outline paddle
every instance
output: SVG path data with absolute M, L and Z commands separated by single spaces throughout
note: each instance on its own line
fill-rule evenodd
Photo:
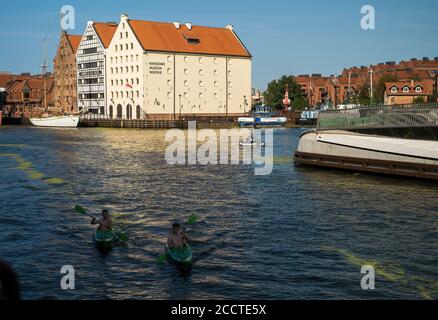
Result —
M 82 207 L 78 205 L 76 205 L 74 209 L 77 212 L 87 216 L 93 219 L 99 223 L 100 225 L 100 222 L 94 217 L 88 214 L 86 210 Z M 119 240 L 123 242 L 127 242 L 129 239 L 129 237 L 125 234 L 120 232 L 114 231 L 113 232 Z

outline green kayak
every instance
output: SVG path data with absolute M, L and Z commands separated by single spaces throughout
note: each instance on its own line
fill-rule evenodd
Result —
M 187 244 L 182 248 L 169 248 L 167 244 L 166 245 L 165 250 L 166 254 L 166 258 L 168 262 L 173 264 L 179 269 L 184 272 L 190 272 L 192 266 L 193 260 L 192 251 L 191 247 Z
M 94 239 L 99 249 L 103 250 L 107 250 L 112 248 L 113 243 L 116 239 L 114 232 L 110 231 L 102 231 L 96 230 L 94 234 Z

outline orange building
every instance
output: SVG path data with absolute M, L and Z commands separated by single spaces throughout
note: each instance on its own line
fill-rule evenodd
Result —
M 411 80 L 413 81 L 390 82 L 386 83 L 385 100 L 385 105 L 412 104 L 420 98 L 425 102 L 428 102 L 428 97 L 433 94 L 434 86 L 434 80 L 429 80 L 417 81 Z
M 65 32 L 62 32 L 58 48 L 54 62 L 55 88 L 54 89 L 54 105 L 56 112 L 63 113 L 74 113 L 78 112 L 77 97 L 77 75 L 76 52 L 83 36 L 77 35 L 70 35 Z

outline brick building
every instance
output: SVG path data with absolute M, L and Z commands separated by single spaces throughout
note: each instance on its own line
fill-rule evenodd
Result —
M 372 70 L 373 82 L 375 84 L 384 76 L 393 76 L 400 82 L 412 83 L 410 81 L 419 82 L 424 86 L 424 91 L 418 96 L 424 96 L 426 91 L 430 96 L 438 86 L 438 58 L 431 59 L 427 58 L 422 59 L 412 59 L 408 61 L 380 63 L 376 65 L 347 68 L 338 76 L 325 77 L 317 74 L 311 75 L 300 75 L 295 78 L 297 82 L 301 85 L 303 92 L 308 98 L 309 105 L 314 106 L 323 103 L 329 102 L 335 105 L 346 103 L 354 101 L 363 86 L 370 83 L 371 75 Z M 398 92 L 398 94 L 393 96 L 388 91 L 388 96 L 392 98 L 387 101 L 407 101 L 414 100 L 406 96 L 402 98 L 404 92 Z M 416 92 L 409 92 L 411 94 Z
M 433 94 L 434 86 L 434 80 L 429 80 L 417 81 L 411 80 L 413 81 L 391 82 L 386 83 L 385 100 L 385 105 L 411 104 L 415 102 L 419 98 L 425 102 L 429 102 L 428 97 Z
M 46 111 L 45 106 L 49 110 L 53 108 L 53 99 L 54 77 L 52 74 L 48 74 L 44 77 L 40 75 L 21 74 L 23 75 L 11 75 L 7 81 L 6 86 L 6 99 L 4 109 L 4 113 L 9 115 L 18 116 L 22 114 L 43 113 Z
M 83 36 L 75 35 L 70 35 L 63 31 L 60 38 L 59 46 L 54 61 L 55 86 L 53 95 L 55 112 L 62 113 L 74 113 L 78 112 L 77 99 L 77 77 L 76 54 L 79 44 Z

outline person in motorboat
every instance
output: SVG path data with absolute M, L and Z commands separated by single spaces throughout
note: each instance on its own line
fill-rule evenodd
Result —
M 168 235 L 167 243 L 168 247 L 172 249 L 177 248 L 183 248 L 185 244 L 189 241 L 189 239 L 182 229 L 180 224 L 178 223 L 174 223 L 172 227 L 172 229 Z
M 111 217 L 108 210 L 107 209 L 103 209 L 105 210 L 102 210 L 102 217 L 101 219 L 97 219 L 93 218 L 91 222 L 92 226 L 93 225 L 99 224 L 98 231 L 104 231 L 102 232 L 108 231 L 112 231 L 113 224 L 112 221 Z

